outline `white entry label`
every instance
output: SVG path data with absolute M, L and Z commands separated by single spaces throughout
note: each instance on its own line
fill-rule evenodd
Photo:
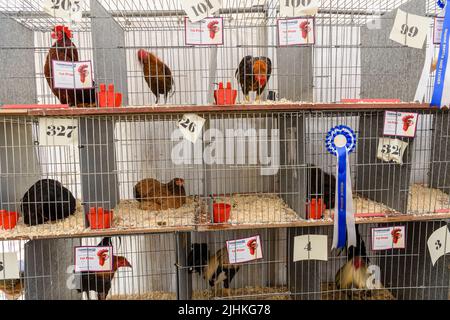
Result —
M 203 126 L 206 120 L 203 118 L 195 114 L 184 114 L 182 119 L 178 121 L 177 125 L 185 138 L 186 139 L 191 142 L 194 143 L 196 142 L 202 131 Z
M 390 34 L 390 39 L 403 45 L 405 45 L 413 48 L 422 49 L 424 43 L 427 36 L 428 32 L 431 22 L 430 18 L 420 16 L 412 14 L 407 13 L 399 9 L 398 8 L 396 17 L 393 28 Z
M 207 18 L 203 20 L 195 23 L 194 23 L 187 19 L 185 21 L 185 37 L 186 45 L 222 45 L 224 37 L 223 28 L 223 18 Z
M 394 162 L 399 164 L 403 164 L 403 156 L 405 151 L 408 146 L 408 143 L 398 139 L 390 138 L 380 138 L 378 146 L 377 158 L 383 161 L 390 162 Z
M 92 64 L 91 61 L 70 62 L 54 60 L 52 62 L 53 67 L 52 71 L 54 80 L 54 88 L 59 89 L 86 89 L 93 88 Z
M 65 118 L 56 118 L 41 117 L 39 120 L 39 145 L 45 145 L 49 146 L 56 145 L 78 145 L 78 134 L 79 128 L 77 119 Z
M 313 16 L 317 14 L 319 7 L 319 0 L 280 0 L 280 17 L 297 17 L 305 15 L 309 15 Z
M 45 12 L 54 17 L 65 19 L 67 21 L 73 21 L 78 22 L 82 21 L 82 5 L 84 0 L 45 0 L 42 7 Z
M 261 240 L 259 235 L 251 237 L 242 239 L 230 240 L 226 242 L 229 260 L 230 264 L 235 264 L 257 260 L 263 258 L 263 256 L 261 244 Z
M 295 18 L 291 19 L 282 19 L 278 20 L 278 37 L 279 45 L 282 46 L 310 45 L 314 45 L 315 41 L 314 18 Z
M 0 253 L 0 280 L 11 279 L 19 279 L 20 277 L 19 263 L 17 257 L 17 253 L 13 252 L 3 252 L 5 253 Z
M 113 247 L 108 246 L 102 247 L 85 246 L 81 247 L 75 247 L 75 272 L 80 272 L 89 271 L 93 272 L 104 271 L 111 271 L 113 268 Z
M 326 261 L 328 260 L 327 237 L 326 235 L 304 235 L 302 236 L 298 236 L 294 238 L 294 250 L 293 261 L 312 260 L 319 260 Z
M 386 111 L 385 116 L 384 123 L 384 127 L 383 134 L 403 137 L 415 137 L 416 133 L 418 118 L 418 113 Z
M 396 227 L 376 228 L 372 228 L 372 250 L 378 250 L 399 249 L 405 249 L 405 226 L 394 226 Z
M 182 0 L 181 3 L 183 9 L 188 16 L 191 22 L 197 22 L 218 11 L 221 7 L 220 0 Z
M 438 259 L 447 253 L 450 253 L 450 232 L 447 226 L 445 225 L 434 232 L 429 238 L 427 242 L 428 247 L 433 266 Z

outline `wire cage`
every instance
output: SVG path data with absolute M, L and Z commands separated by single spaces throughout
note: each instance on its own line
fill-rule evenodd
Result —
M 439 50 L 429 38 L 420 50 L 389 40 L 397 10 L 432 18 L 441 14 L 434 1 L 322 1 L 315 17 L 301 17 L 311 23 L 312 41 L 300 46 L 283 46 L 280 42 L 280 1 L 260 0 L 226 0 L 213 18 L 220 20 L 223 33 L 222 45 L 189 45 L 186 34 L 189 22 L 180 1 L 129 1 L 101 0 L 81 1 L 82 20 L 72 24 L 43 12 L 41 1 L 0 0 L 0 71 L 0 105 L 0 155 L 0 237 L 3 248 L 0 253 L 16 252 L 22 264 L 18 279 L 2 279 L 0 269 L 0 284 L 18 286 L 20 292 L 7 293 L 6 298 L 45 299 L 89 299 L 89 294 L 76 291 L 67 281 L 84 275 L 67 268 L 74 265 L 74 246 L 97 246 L 103 238 L 112 237 L 113 253 L 125 257 L 132 268 L 124 263 L 101 287 L 113 286 L 94 299 L 447 299 L 449 286 L 448 260 L 444 257 L 431 267 L 426 240 L 450 219 L 450 181 L 447 113 L 413 101 L 428 49 Z M 357 147 L 349 156 L 355 218 L 367 250 L 359 261 L 354 255 L 330 253 L 327 261 L 294 261 L 297 237 L 304 235 L 327 235 L 326 248 L 330 248 L 336 204 L 336 158 L 327 151 L 325 141 L 328 130 L 339 125 L 349 125 L 357 135 Z M 71 57 L 65 61 L 91 64 L 92 88 L 78 89 L 58 88 L 49 83 L 48 65 L 52 45 Z M 225 246 L 228 241 L 259 235 L 263 258 L 224 268 Z M 373 228 L 394 228 L 400 225 L 407 242 L 404 248 L 377 251 L 372 248 Z M 340 269 L 357 261 L 366 281 L 368 267 L 384 288 L 335 284 Z M 247 76 L 262 76 L 254 70 L 238 70 L 242 57 L 264 57 L 266 88 L 246 96 Z M 401 114 L 407 131 L 414 119 L 415 133 L 409 136 L 383 132 L 389 113 Z M 216 106 L 214 95 L 219 83 L 228 83 L 238 91 L 236 105 Z M 197 139 L 191 140 L 182 132 L 182 119 L 193 114 L 203 120 Z M 110 83 L 121 96 L 121 103 L 102 103 L 102 92 Z M 59 43 L 51 33 L 61 25 L 71 28 L 71 43 Z M 425 102 L 430 100 L 434 76 L 432 71 L 426 86 Z M 206 270 L 218 261 L 217 280 L 205 275 Z M 394 142 L 400 156 L 385 158 Z M 382 102 L 360 103 L 350 99 L 389 99 Z M 163 68 L 146 69 L 146 59 Z M 58 283 L 58 290 L 51 290 L 49 282 Z

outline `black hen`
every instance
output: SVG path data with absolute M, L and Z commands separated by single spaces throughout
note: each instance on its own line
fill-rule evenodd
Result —
M 28 225 L 39 225 L 51 221 L 55 221 L 64 219 L 75 213 L 76 209 L 76 200 L 73 196 L 72 193 L 59 182 L 51 179 L 43 179 L 35 183 L 25 194 L 22 199 L 21 206 L 21 210 L 23 214 L 24 223 Z

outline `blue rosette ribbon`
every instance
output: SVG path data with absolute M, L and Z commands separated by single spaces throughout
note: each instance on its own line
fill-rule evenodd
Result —
M 446 4 L 446 0 L 438 0 L 437 3 L 438 7 L 442 9 L 444 9 Z
M 350 127 L 343 125 L 338 125 L 330 130 L 327 134 L 326 139 L 326 149 L 333 155 L 337 157 L 336 202 L 334 223 L 333 248 L 339 249 L 345 247 L 346 243 L 348 247 L 352 246 L 356 246 L 356 234 L 353 210 L 353 202 L 351 182 L 349 160 L 348 155 L 356 149 L 356 134 Z

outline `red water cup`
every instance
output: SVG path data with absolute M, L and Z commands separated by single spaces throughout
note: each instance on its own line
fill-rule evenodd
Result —
M 223 203 L 217 203 L 213 204 L 213 217 L 214 223 L 224 223 L 228 221 L 230 217 L 231 207 L 231 205 Z
M 115 95 L 115 103 L 114 107 L 120 107 L 122 104 L 122 93 L 120 93 L 116 92 Z
M 109 229 L 111 226 L 113 218 L 113 210 L 105 210 L 102 208 L 97 208 L 91 207 L 88 215 L 88 219 L 90 224 L 90 228 L 93 229 Z
M 309 204 L 309 218 L 312 219 L 321 219 L 324 213 L 326 208 L 325 204 L 323 204 L 322 198 L 313 198 Z
M 0 224 L 2 228 L 8 230 L 8 229 L 12 229 L 17 225 L 18 219 L 18 213 L 5 210 L 0 210 Z

